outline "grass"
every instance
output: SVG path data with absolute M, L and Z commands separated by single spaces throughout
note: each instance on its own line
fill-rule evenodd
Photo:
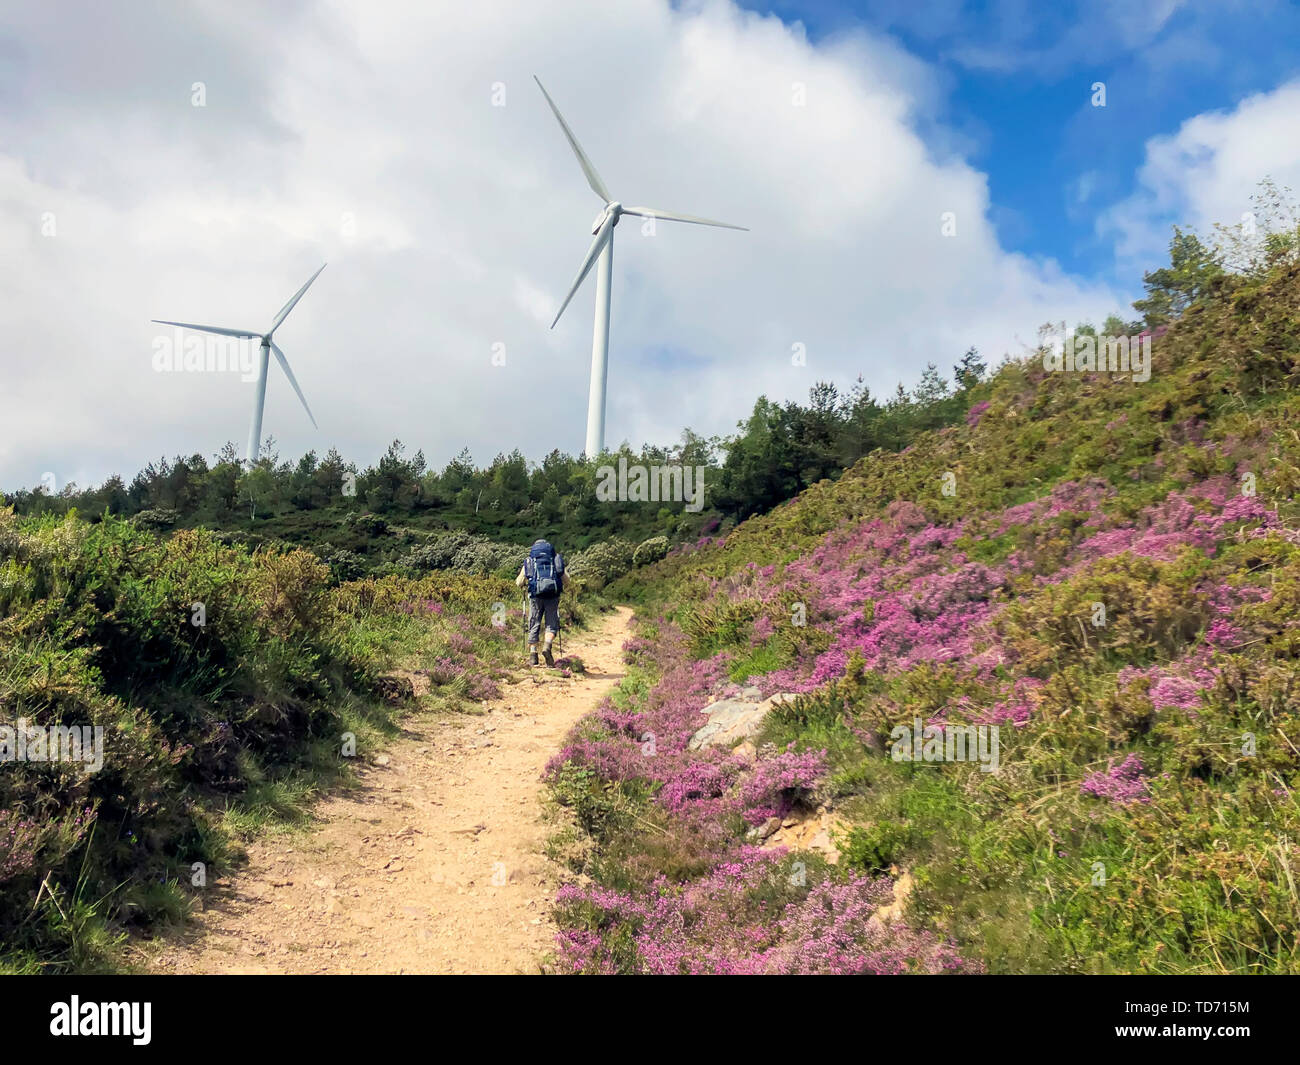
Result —
M 308 553 L 233 549 L 202 532 L 182 531 L 167 539 L 110 519 L 89 526 L 75 516 L 22 519 L 0 510 L 0 703 L 38 727 L 92 722 L 105 728 L 104 769 L 81 777 L 58 765 L 15 763 L 0 778 L 0 971 L 100 972 L 124 965 L 122 946 L 129 934 L 173 925 L 189 910 L 195 865 L 211 880 L 239 863 L 241 843 L 263 833 L 301 829 L 322 793 L 349 784 L 354 757 L 369 758 L 394 736 L 405 712 L 477 708 L 476 695 L 512 659 L 513 643 L 491 623 L 507 583 L 456 575 L 413 581 L 395 577 L 333 586 L 327 570 Z M 428 695 L 417 703 L 384 676 L 399 668 L 442 670 Z M 190 624 L 195 601 L 205 604 L 204 625 Z

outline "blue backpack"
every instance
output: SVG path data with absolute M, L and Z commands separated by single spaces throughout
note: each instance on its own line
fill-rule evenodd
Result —
M 525 566 L 529 597 L 547 599 L 558 597 L 563 589 L 564 560 L 547 541 L 540 540 L 531 547 Z

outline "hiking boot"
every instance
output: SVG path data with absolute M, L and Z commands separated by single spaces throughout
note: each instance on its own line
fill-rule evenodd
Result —
M 531 651 L 529 658 L 529 664 L 532 666 L 536 666 L 539 664 L 538 655 L 536 651 Z
M 554 667 L 554 660 L 550 646 L 548 644 L 543 651 L 543 656 L 548 667 Z

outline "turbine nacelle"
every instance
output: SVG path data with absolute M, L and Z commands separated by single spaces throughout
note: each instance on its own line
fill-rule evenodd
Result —
M 597 233 L 605 222 L 607 218 L 612 218 L 615 225 L 624 211 L 622 204 L 616 201 L 609 203 L 606 207 L 595 219 L 590 230 L 593 234 Z

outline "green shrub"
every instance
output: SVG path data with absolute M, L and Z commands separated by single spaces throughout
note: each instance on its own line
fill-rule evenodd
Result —
M 315 767 L 322 747 L 336 750 L 346 720 L 355 729 L 357 700 L 376 690 L 377 677 L 370 664 L 349 650 L 349 616 L 338 605 L 356 596 L 332 589 L 330 571 L 311 552 L 228 548 L 210 533 L 183 529 L 164 541 L 130 523 L 109 519 L 88 526 L 76 517 L 16 519 L 11 509 L 0 511 L 0 724 L 43 728 L 85 726 L 103 728 L 103 766 L 85 773 L 69 762 L 12 762 L 0 771 L 0 941 L 4 967 L 86 971 L 107 966 L 121 927 L 174 914 L 185 902 L 175 887 L 193 862 L 218 863 L 229 857 L 210 813 Z
M 635 567 L 642 567 L 661 560 L 667 555 L 669 548 L 669 542 L 667 536 L 656 536 L 641 542 L 635 549 L 631 563 Z
M 181 521 L 180 513 L 172 508 L 160 507 L 140 511 L 130 519 L 132 523 L 144 529 L 157 530 L 171 529 Z
M 568 560 L 568 572 L 590 590 L 597 591 L 633 568 L 634 546 L 624 539 L 615 537 L 592 545 Z
M 463 530 L 454 530 L 439 535 L 399 558 L 397 564 L 402 571 L 417 575 L 442 570 L 449 570 L 468 573 L 513 577 L 522 562 L 526 549 L 469 533 Z

